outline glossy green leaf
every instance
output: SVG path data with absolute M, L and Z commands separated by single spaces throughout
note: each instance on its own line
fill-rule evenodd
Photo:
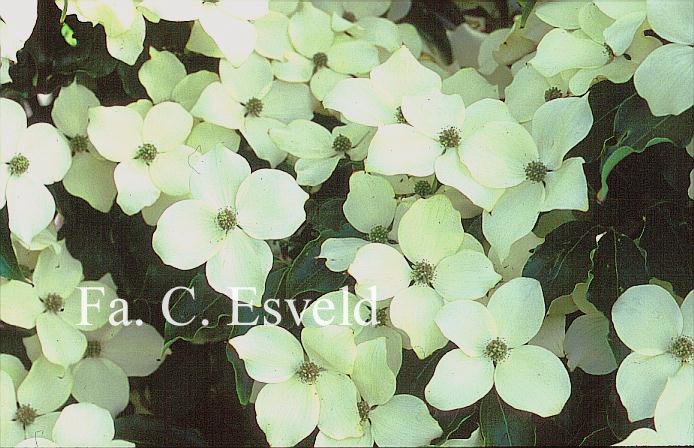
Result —
M 548 304 L 557 297 L 564 295 L 571 294 L 576 284 L 587 280 L 591 266 L 590 252 L 597 246 L 595 238 L 600 231 L 600 227 L 590 222 L 584 221 L 571 221 L 560 226 L 546 236 L 545 242 L 537 248 L 524 267 L 523 276 L 537 279 L 541 283 L 545 299 Z
M 607 316 L 611 316 L 612 307 L 617 298 L 628 288 L 635 285 L 648 283 L 649 278 L 646 269 L 645 257 L 636 244 L 631 238 L 610 228 L 599 240 L 592 257 L 591 279 L 587 293 L 587 298 L 596 308 Z
M 604 150 L 601 160 L 600 171 L 601 187 L 597 194 L 598 201 L 603 202 L 607 196 L 609 188 L 607 182 L 610 174 L 617 165 L 625 158 L 634 153 L 641 153 L 654 145 L 667 142 L 683 148 L 690 140 L 694 131 L 694 107 L 676 116 L 656 117 L 652 115 L 646 101 L 637 96 L 630 98 L 620 105 L 614 120 L 614 135 L 618 137 L 618 141 Z
M 536 443 L 536 430 L 531 414 L 517 410 L 509 406 L 502 401 L 494 390 L 480 401 L 480 426 L 485 446 L 534 446 Z

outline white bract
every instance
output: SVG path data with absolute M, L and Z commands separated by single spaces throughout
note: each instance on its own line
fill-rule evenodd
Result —
M 437 315 L 436 321 L 444 335 L 459 347 L 447 353 L 439 362 L 432 378 L 424 390 L 427 401 L 436 408 L 448 410 L 466 407 L 476 402 L 483 397 L 495 386 L 500 397 L 512 407 L 546 417 L 560 413 L 570 394 L 571 386 L 568 374 L 560 360 L 548 350 L 539 346 L 525 345 L 540 329 L 545 311 L 543 294 L 539 282 L 528 278 L 516 278 L 498 288 L 491 297 L 487 307 L 475 301 L 458 301 L 447 304 Z
M 9 216 L 9 228 L 24 244 L 29 244 L 33 238 L 49 225 L 55 214 L 55 201 L 46 186 L 61 180 L 67 172 L 71 164 L 70 150 L 67 141 L 54 127 L 46 123 L 37 123 L 27 127 L 27 118 L 23 109 L 18 103 L 4 98 L 0 98 L 0 172 L 0 209 L 7 205 Z
M 88 138 L 87 133 L 89 118 L 88 112 L 90 108 L 100 106 L 100 102 L 89 89 L 74 81 L 69 85 L 62 88 L 54 103 L 51 116 L 56 127 L 69 139 L 69 143 L 73 156 L 71 166 L 63 179 L 63 184 L 69 193 L 85 200 L 95 209 L 105 213 L 111 209 L 117 193 L 114 177 L 114 172 L 116 164 L 100 156 Z
M 309 435 L 318 426 L 322 433 L 339 440 L 349 438 L 361 437 L 363 433 L 357 402 L 358 391 L 354 383 L 348 376 L 354 372 L 357 349 L 352 330 L 346 327 L 329 326 L 318 328 L 304 328 L 301 333 L 301 343 L 285 329 L 272 326 L 257 326 L 250 329 L 245 335 L 236 337 L 229 341 L 244 362 L 249 376 L 257 381 L 267 383 L 260 391 L 256 399 L 255 406 L 258 424 L 265 433 L 270 446 L 293 446 Z
M 653 416 L 660 396 L 665 388 L 669 378 L 673 377 L 684 369 L 691 373 L 690 364 L 694 358 L 694 293 L 690 292 L 680 307 L 671 295 L 664 289 L 656 285 L 638 285 L 627 289 L 616 301 L 612 310 L 612 319 L 617 335 L 633 352 L 624 359 L 618 369 L 616 383 L 618 393 L 631 421 L 636 421 Z
M 463 231 L 459 213 L 454 209 L 446 196 L 436 195 L 427 199 L 418 199 L 401 219 L 398 229 L 399 252 L 391 246 L 380 243 L 371 243 L 359 248 L 348 272 L 356 279 L 355 290 L 359 296 L 382 300 L 393 297 L 390 308 L 390 317 L 394 326 L 404 331 L 409 337 L 414 351 L 420 358 L 424 358 L 445 345 L 447 340 L 434 323 L 435 316 L 446 300 L 473 300 L 483 297 L 501 278 L 493 269 L 492 263 L 481 253 L 467 245 L 466 240 L 475 240 Z
M 179 201 L 168 207 L 159 220 L 152 242 L 154 249 L 164 262 L 179 269 L 191 269 L 206 263 L 207 280 L 214 289 L 234 298 L 231 287 L 256 289 L 240 291 L 237 300 L 260 305 L 266 279 L 273 263 L 272 253 L 268 244 L 263 240 L 287 238 L 293 234 L 305 220 L 304 204 L 309 197 L 287 173 L 272 169 L 261 169 L 252 173 L 247 161 L 235 153 L 220 145 L 199 159 L 194 166 L 190 181 L 191 199 Z
M 87 130 L 89 138 L 100 155 L 106 159 L 118 163 L 114 172 L 115 185 L 118 191 L 116 201 L 126 214 L 132 215 L 155 203 L 161 193 L 173 196 L 180 196 L 189 193 L 189 178 L 192 164 L 196 156 L 196 151 L 185 144 L 193 125 L 193 118 L 179 103 L 163 102 L 150 108 L 143 117 L 133 108 L 120 106 L 106 107 L 100 106 L 89 109 L 89 124 Z

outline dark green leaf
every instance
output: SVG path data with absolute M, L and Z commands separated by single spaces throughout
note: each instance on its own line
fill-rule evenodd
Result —
M 19 280 L 24 281 L 25 279 L 18 264 L 11 241 L 10 232 L 8 225 L 8 214 L 7 207 L 4 207 L 0 212 L 0 276 L 12 280 Z
M 559 296 L 570 294 L 577 283 L 586 281 L 591 267 L 590 253 L 596 246 L 595 236 L 600 232 L 599 226 L 585 221 L 571 221 L 560 226 L 548 235 L 543 243 L 537 248 L 524 267 L 523 276 L 537 279 L 541 283 L 544 295 L 547 303 Z
M 646 271 L 646 265 L 644 255 L 633 240 L 627 236 L 610 229 L 598 241 L 597 248 L 592 256 L 591 278 L 587 294 L 588 300 L 609 318 L 611 314 L 612 307 L 617 298 L 628 288 L 635 285 L 648 283 L 649 278 Z
M 202 447 L 207 446 L 200 433 L 194 429 L 179 427 L 169 420 L 161 419 L 148 415 L 139 415 L 135 414 L 118 418 L 114 421 L 116 434 L 116 439 L 128 440 L 134 443 L 138 446 L 158 446 L 181 447 Z
M 233 366 L 234 373 L 236 394 L 241 405 L 245 406 L 249 403 L 252 392 L 253 380 L 248 374 L 245 368 L 245 364 L 243 360 L 241 360 L 235 350 L 228 344 L 226 346 L 226 353 L 228 362 Z
M 358 232 L 348 226 L 344 226 L 340 232 L 329 230 L 324 231 L 316 238 L 306 244 L 300 253 L 294 260 L 287 274 L 286 285 L 286 298 L 291 299 L 302 293 L 309 292 L 327 293 L 339 289 L 347 279 L 347 274 L 330 271 L 325 265 L 325 260 L 319 258 L 322 243 L 327 239 L 351 236 L 359 236 Z
M 525 26 L 526 22 L 532 11 L 534 7 L 537 2 L 537 0 L 526 0 L 522 2 L 522 7 L 521 26 Z
M 691 253 L 694 242 L 694 231 L 691 224 L 686 219 L 676 216 L 667 208 L 662 206 L 652 208 L 646 211 L 644 229 L 638 240 L 639 247 L 646 252 L 646 260 L 649 276 L 670 282 L 678 295 L 684 296 L 692 289 L 694 281 L 694 258 Z
M 530 413 L 519 411 L 505 404 L 498 396 L 494 390 L 480 401 L 480 426 L 483 438 L 486 446 L 531 446 L 536 444 L 536 431 L 532 416 Z
M 604 201 L 608 193 L 608 177 L 617 164 L 632 153 L 640 153 L 650 147 L 659 143 L 667 142 L 683 147 L 688 143 L 694 131 L 694 107 L 676 116 L 655 117 L 651 113 L 647 101 L 635 95 L 620 105 L 614 120 L 614 135 L 618 137 L 618 141 L 613 145 L 607 147 L 602 156 L 600 172 L 601 180 L 601 188 L 597 195 L 598 201 Z
M 231 299 L 225 295 L 214 290 L 208 285 L 204 272 L 199 272 L 193 279 L 189 287 L 196 293 L 194 298 L 186 291 L 180 292 L 170 308 L 171 318 L 180 323 L 193 322 L 180 326 L 176 326 L 167 321 L 164 330 L 164 337 L 167 348 L 176 341 L 180 339 L 191 342 L 201 337 L 200 333 L 224 324 L 224 318 L 232 315 L 233 309 Z M 224 340 L 232 328 L 228 327 L 223 335 Z M 207 320 L 207 324 L 203 326 L 203 320 Z
M 340 198 L 331 198 L 324 202 L 319 206 L 316 214 L 312 222 L 312 226 L 316 231 L 321 232 L 327 230 L 331 230 L 338 231 L 343 224 L 345 224 L 346 220 L 343 213 L 342 206 L 345 201 Z

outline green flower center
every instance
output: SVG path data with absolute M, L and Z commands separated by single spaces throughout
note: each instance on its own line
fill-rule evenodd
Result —
M 616 56 L 612 48 L 606 43 L 604 45 L 604 52 L 608 57 L 613 58 Z
M 377 322 L 376 326 L 378 327 L 387 325 L 389 321 L 388 312 L 388 308 L 382 308 L 378 310 L 377 311 Z
M 496 363 L 503 361 L 509 354 L 509 349 L 506 343 L 497 338 L 490 341 L 485 348 L 484 355 Z
M 424 198 L 430 196 L 433 192 L 432 186 L 429 182 L 421 180 L 416 183 L 414 189 L 415 194 L 419 195 L 419 196 Z
M 399 105 L 396 110 L 395 117 L 397 121 L 397 123 L 404 124 L 408 123 L 407 122 L 407 121 L 403 114 L 401 105 L 400 107 Z
M 357 407 L 359 414 L 361 422 L 363 422 L 367 420 L 369 415 L 370 409 L 370 407 L 366 401 L 363 400 L 357 403 Z
M 459 131 L 454 127 L 449 127 L 440 132 L 439 137 L 439 141 L 441 145 L 445 148 L 455 148 L 459 146 L 461 139 Z
M 525 168 L 526 179 L 530 181 L 538 183 L 544 180 L 548 171 L 547 167 L 543 163 L 539 161 L 534 161 L 527 164 Z
M 552 100 L 562 98 L 563 94 L 561 90 L 556 87 L 551 87 L 545 91 L 544 96 L 545 101 L 548 102 Z
M 8 164 L 9 168 L 10 175 L 14 176 L 18 176 L 24 174 L 28 169 L 30 164 L 28 158 L 21 154 L 15 154 L 10 160 Z
M 378 225 L 373 228 L 369 233 L 368 238 L 370 242 L 377 243 L 387 243 L 388 230 L 382 226 Z
M 349 138 L 342 135 L 338 135 L 333 141 L 332 148 L 337 152 L 346 152 L 352 148 L 352 143 Z
M 263 104 L 261 100 L 257 98 L 250 98 L 247 102 L 245 106 L 246 115 L 259 116 L 263 109 Z
M 64 309 L 64 300 L 61 296 L 57 294 L 51 293 L 46 296 L 43 300 L 43 303 L 46 311 L 56 314 Z
M 434 266 L 427 261 L 425 260 L 414 263 L 412 269 L 411 277 L 413 281 L 416 285 L 428 285 L 432 283 L 434 279 L 435 275 L 434 270 Z
M 216 220 L 217 225 L 224 231 L 227 232 L 231 230 L 236 227 L 237 223 L 237 214 L 233 209 L 229 208 L 224 208 L 217 213 Z
M 95 358 L 100 356 L 102 348 L 101 343 L 100 341 L 88 341 L 87 346 L 84 357 L 87 358 Z
M 304 361 L 296 372 L 299 378 L 299 380 L 305 384 L 315 384 L 321 372 L 321 368 L 313 362 L 309 361 Z
M 89 142 L 88 137 L 80 135 L 77 135 L 71 139 L 69 143 L 71 149 L 74 154 L 82 153 L 87 151 Z
M 141 159 L 145 164 L 150 165 L 155 159 L 158 153 L 157 148 L 152 144 L 147 143 L 140 146 L 137 151 L 135 155 L 135 159 Z
M 328 57 L 325 53 L 321 52 L 320 52 L 313 54 L 312 60 L 316 68 L 327 67 L 328 61 Z
M 38 415 L 37 411 L 29 405 L 20 405 L 17 410 L 16 415 L 16 420 L 20 422 L 24 427 L 26 427 L 34 423 Z
M 691 362 L 694 357 L 694 340 L 690 337 L 682 335 L 674 339 L 668 351 L 683 362 Z

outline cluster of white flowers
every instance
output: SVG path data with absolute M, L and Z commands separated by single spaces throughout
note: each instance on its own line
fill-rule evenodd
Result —
M 362 237 L 328 238 L 319 253 L 330 271 L 348 273 L 355 287 L 346 297 L 351 308 L 367 297 L 378 314 L 378 325 L 321 326 L 304 312 L 300 340 L 282 327 L 260 325 L 229 341 L 257 386 L 256 417 L 271 446 L 293 446 L 318 429 L 315 446 L 423 446 L 443 435 L 426 404 L 443 411 L 476 404 L 494 388 L 508 406 L 544 417 L 560 414 L 571 393 L 570 371 L 579 368 L 595 376 L 617 371 L 617 389 L 632 421 L 655 417 L 655 430 L 636 430 L 625 442 L 694 444 L 690 423 L 694 406 L 692 292 L 679 308 L 672 295 L 656 285 L 634 286 L 623 293 L 607 317 L 586 300 L 586 284 L 578 284 L 572 294 L 556 298 L 547 310 L 539 281 L 520 276 L 531 251 L 544 240 L 533 233 L 541 213 L 557 210 L 588 211 L 589 201 L 583 158 L 566 155 L 589 134 L 595 120 L 589 103 L 590 87 L 598 81 L 633 82 L 655 116 L 676 115 L 694 106 L 694 9 L 684 0 L 618 0 L 540 1 L 525 22 L 487 34 L 466 24 L 449 33 L 455 61 L 447 66 L 410 24 L 398 23 L 408 12 L 409 1 L 55 0 L 65 13 L 104 28 L 110 55 L 132 66 L 144 50 L 149 57 L 137 74 L 149 97 L 123 106 L 101 105 L 95 93 L 75 81 L 61 88 L 51 110 L 52 123 L 27 124 L 26 110 L 16 101 L 0 97 L 0 206 L 6 209 L 17 252 L 39 252 L 27 265 L 29 282 L 11 280 L 0 283 L 0 320 L 34 332 L 24 341 L 32 364 L 28 373 L 19 359 L 2 354 L 0 437 L 3 446 L 126 446 L 114 438 L 112 419 L 129 405 L 129 376 L 149 376 L 163 360 L 164 339 L 150 325 L 112 326 L 107 313 L 118 289 L 109 276 L 89 282 L 55 230 L 56 203 L 47 186 L 56 182 L 103 214 L 116 205 L 127 215 L 140 214 L 155 229 L 151 246 L 164 263 L 184 271 L 204 265 L 209 286 L 235 300 L 259 306 L 275 259 L 270 241 L 291 238 L 307 221 L 305 205 L 343 162 L 355 166 L 342 209 L 346 220 Z M 143 47 L 147 21 L 194 22 L 186 50 L 219 59 L 218 71 L 189 72 L 174 52 Z M 35 0 L 0 4 L 1 83 L 10 81 L 7 69 L 33 30 L 37 6 Z M 404 348 L 424 359 L 446 346 L 454 347 L 441 358 L 421 397 L 395 393 Z M 607 342 L 611 318 L 618 335 L 633 352 L 619 366 Z M 90 303 L 100 302 L 100 311 L 90 308 L 89 325 L 81 324 L 80 287 L 102 288 L 104 294 L 89 293 Z M 481 215 L 483 242 L 464 231 L 462 220 Z M 240 152 L 242 142 L 269 167 L 254 170 Z M 345 295 L 333 291 L 322 297 L 340 311 Z M 318 114 L 341 122 L 329 130 L 313 118 Z M 579 310 L 583 313 L 566 330 L 566 316 Z M 460 443 L 483 443 L 476 432 Z M 78 402 L 58 411 L 71 396 Z

